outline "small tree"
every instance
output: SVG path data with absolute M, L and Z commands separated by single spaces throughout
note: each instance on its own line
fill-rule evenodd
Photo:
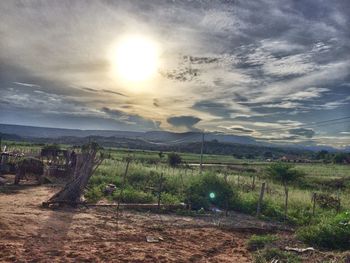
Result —
M 166 156 L 168 157 L 168 161 L 169 167 L 170 165 L 173 169 L 174 168 L 180 164 L 181 164 L 182 160 L 182 158 L 177 154 L 173 152 L 174 153 L 170 153 Z
M 272 180 L 275 181 L 281 182 L 284 188 L 285 196 L 285 219 L 287 219 L 288 211 L 288 184 L 292 182 L 294 182 L 298 179 L 304 175 L 299 171 L 295 170 L 293 165 L 284 163 L 274 163 L 267 168 L 267 173 Z

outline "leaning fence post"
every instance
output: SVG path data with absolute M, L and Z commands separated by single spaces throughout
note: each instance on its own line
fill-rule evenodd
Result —
M 261 207 L 263 199 L 265 188 L 265 182 L 263 182 L 261 188 L 260 194 L 257 207 L 257 216 L 259 216 L 261 211 Z

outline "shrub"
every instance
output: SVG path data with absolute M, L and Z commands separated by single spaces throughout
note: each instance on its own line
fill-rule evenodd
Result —
M 268 263 L 272 262 L 291 263 L 296 263 L 301 262 L 301 259 L 296 255 L 289 252 L 285 252 L 280 250 L 281 249 L 273 248 L 268 248 L 257 252 L 254 256 L 255 260 L 256 263 Z
M 333 217 L 324 217 L 318 224 L 310 226 L 300 228 L 297 232 L 298 237 L 303 241 L 311 245 L 316 246 L 323 248 L 330 249 L 350 249 L 350 212 L 345 212 Z
M 92 186 L 84 195 L 84 196 L 87 200 L 89 202 L 95 203 L 103 197 L 102 186 Z
M 258 250 L 264 248 L 267 244 L 272 243 L 272 242 L 277 240 L 278 239 L 276 236 L 272 235 L 253 235 L 248 241 L 247 246 L 248 244 L 248 249 L 253 251 Z
M 257 196 L 250 193 L 249 194 L 239 195 L 237 199 L 236 197 L 231 204 L 231 209 L 244 213 L 254 215 L 256 214 L 257 205 L 258 201 L 258 196 Z M 282 220 L 284 219 L 284 215 L 282 210 L 280 206 L 268 199 L 267 199 L 262 203 L 261 210 L 261 216 L 264 217 L 272 218 L 278 220 Z
M 159 175 L 155 172 L 153 171 L 147 172 L 143 170 L 138 169 L 138 170 L 130 172 L 127 177 L 127 183 L 134 188 L 137 189 L 145 190 L 150 188 L 155 187 L 158 185 L 158 177 Z
M 236 197 L 236 195 L 232 188 L 223 179 L 216 175 L 212 174 L 205 174 L 195 178 L 190 182 L 189 186 L 186 190 L 186 201 L 189 202 L 194 209 L 199 209 L 203 207 L 205 209 L 209 209 L 210 205 L 214 205 L 220 208 L 227 208 L 231 206 L 233 202 Z
M 170 153 L 166 156 L 168 156 L 168 162 L 169 166 L 174 167 L 179 166 L 177 165 L 181 164 L 182 160 L 181 156 L 173 152 L 174 153 Z
M 270 165 L 267 169 L 267 173 L 272 180 L 280 182 L 283 184 L 285 193 L 285 219 L 287 219 L 288 213 L 288 184 L 296 181 L 305 175 L 303 173 L 299 171 L 294 169 L 294 166 L 284 163 L 275 163 Z
M 156 198 L 151 193 L 147 193 L 139 190 L 134 189 L 134 188 L 129 187 L 125 189 L 124 189 L 121 201 L 125 203 L 152 203 L 156 202 Z M 113 198 L 114 200 L 118 200 L 121 194 L 120 190 L 113 193 Z
M 181 203 L 181 201 L 179 197 L 175 195 L 173 195 L 169 193 L 162 193 L 161 198 L 161 203 L 166 204 L 177 204 Z

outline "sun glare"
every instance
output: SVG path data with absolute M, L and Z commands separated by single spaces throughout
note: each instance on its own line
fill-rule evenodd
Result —
M 113 70 L 117 77 L 125 81 L 130 82 L 138 82 L 147 80 L 151 78 L 156 73 L 158 66 L 158 49 L 156 43 L 151 40 L 141 36 L 130 36 L 122 38 L 119 42 L 118 41 L 113 51 L 112 58 Z

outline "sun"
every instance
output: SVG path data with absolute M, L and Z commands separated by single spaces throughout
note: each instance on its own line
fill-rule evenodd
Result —
M 152 40 L 142 36 L 126 36 L 119 40 L 115 46 L 113 50 L 111 59 L 113 68 L 113 72 L 120 78 L 125 81 L 130 82 L 139 82 L 147 80 L 153 77 L 157 71 L 158 65 L 158 59 L 159 53 L 157 44 Z

